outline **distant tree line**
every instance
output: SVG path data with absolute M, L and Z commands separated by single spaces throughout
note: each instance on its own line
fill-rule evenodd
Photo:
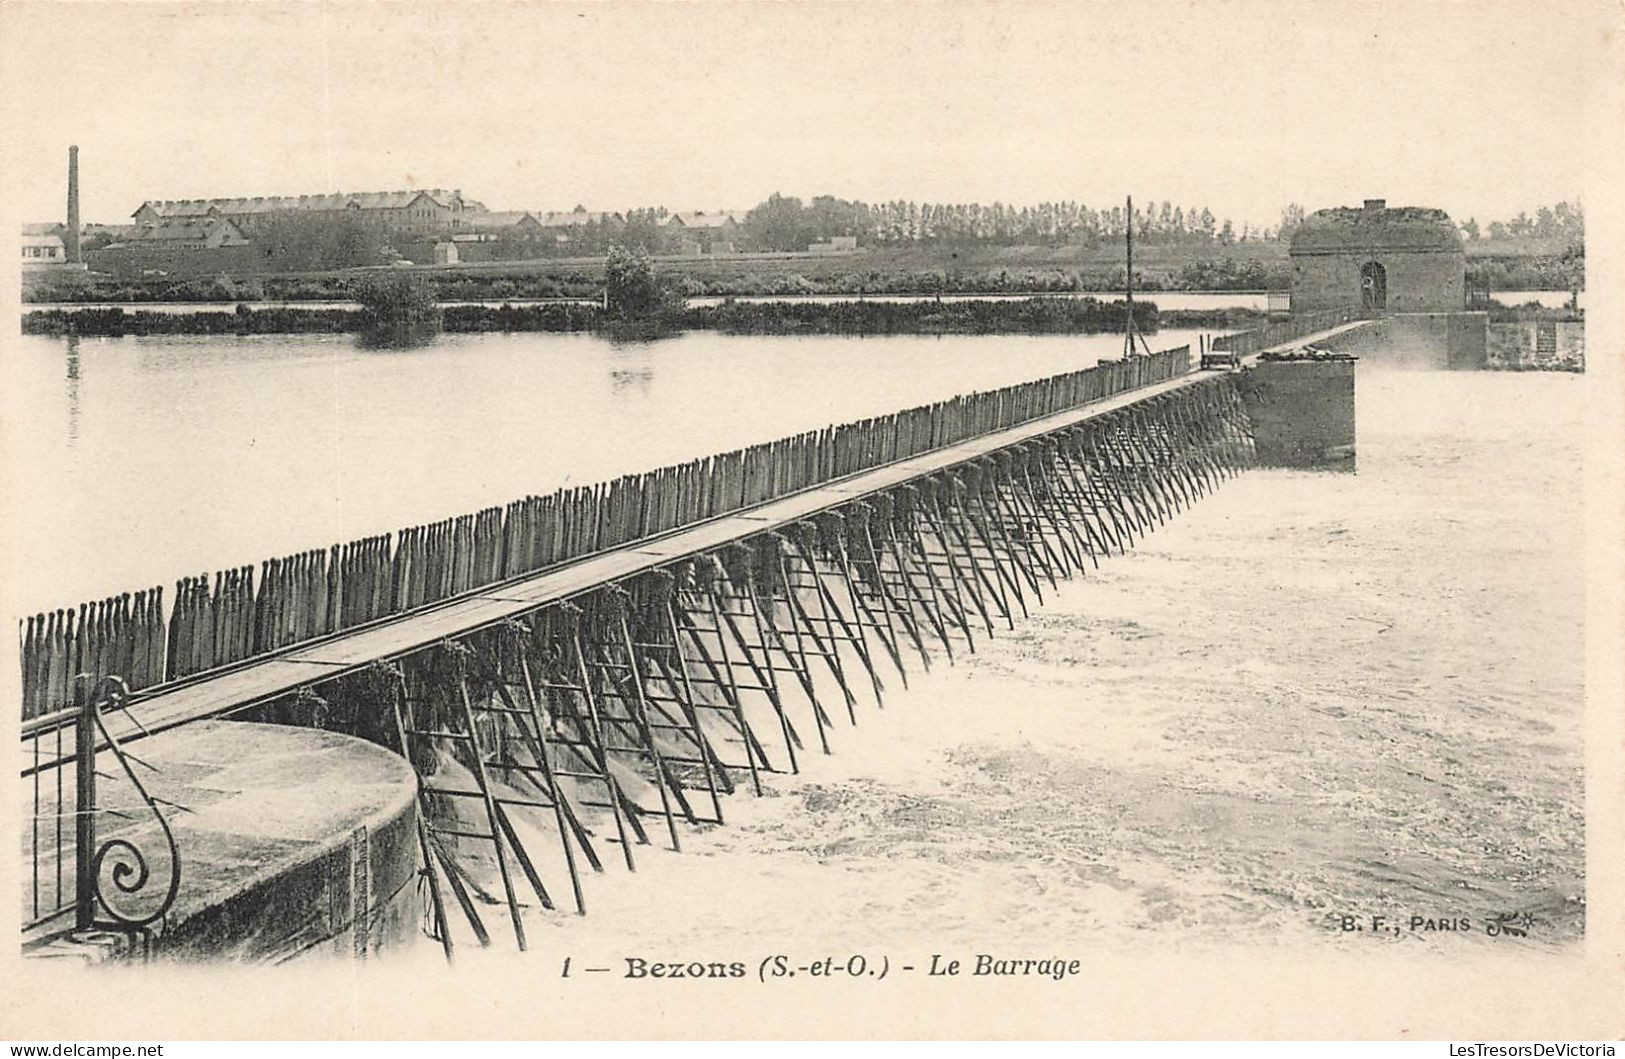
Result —
M 837 237 L 855 237 L 862 246 L 969 248 L 1011 246 L 1079 247 L 1087 249 L 1120 241 L 1131 221 L 1137 242 L 1147 247 L 1180 247 L 1198 256 L 1208 249 L 1251 243 L 1288 241 L 1308 213 L 1299 202 L 1286 205 L 1275 224 L 1259 227 L 1216 216 L 1210 208 L 1151 199 L 1135 205 L 1131 219 L 1122 204 L 1096 208 L 1071 200 L 1017 206 L 1001 202 L 936 203 L 896 200 L 876 204 L 821 194 L 808 201 L 775 193 L 740 216 L 737 228 L 709 231 L 707 238 L 724 240 L 741 251 L 802 252 L 810 245 Z M 359 217 L 327 218 L 282 214 L 264 218 L 248 234 L 263 272 L 320 272 L 386 263 L 400 254 L 386 230 Z M 658 206 L 594 215 L 577 206 L 578 223 L 537 234 L 498 234 L 483 246 L 482 255 L 496 261 L 558 256 L 602 256 L 615 246 L 657 254 L 671 252 L 695 234 L 671 223 L 667 208 Z M 1578 203 L 1562 202 L 1484 225 L 1472 216 L 1458 224 L 1467 241 L 1537 239 L 1583 248 L 1584 216 Z M 1225 280 L 1231 286 L 1263 286 L 1259 278 Z
M 1508 221 L 1492 221 L 1481 227 L 1476 217 L 1470 217 L 1459 225 L 1464 238 L 1471 242 L 1486 238 L 1494 240 L 1529 239 L 1555 240 L 1572 247 L 1583 247 L 1585 234 L 1583 209 L 1580 204 L 1563 201 L 1551 206 L 1540 206 L 1533 217 L 1522 211 Z
M 1557 255 L 1497 255 L 1469 257 L 1466 272 L 1469 285 L 1484 286 L 1493 291 L 1522 290 L 1576 290 L 1585 288 L 1585 259 L 1583 251 L 1569 250 Z
M 850 235 L 866 246 L 1094 246 L 1121 240 L 1131 219 L 1137 241 L 1147 246 L 1222 247 L 1243 243 L 1288 241 L 1309 213 L 1301 203 L 1288 203 L 1274 225 L 1256 226 L 1219 217 L 1207 206 L 1177 204 L 1170 200 L 1137 202 L 1130 219 L 1123 204 L 1097 208 L 1069 200 L 1019 206 L 1005 203 L 931 203 L 900 199 L 876 204 L 819 194 L 808 201 L 776 193 L 746 212 L 731 240 L 740 251 L 802 252 L 812 243 Z M 670 213 L 664 206 L 641 208 L 589 220 L 570 229 L 568 241 L 548 251 L 575 255 L 602 254 L 613 244 L 657 253 L 669 250 L 684 233 L 667 225 Z M 1579 203 L 1562 202 L 1482 227 L 1474 217 L 1459 224 L 1466 240 L 1538 238 L 1583 245 L 1584 219 Z
M 808 244 L 838 236 L 856 236 L 861 244 L 984 245 L 1092 245 L 1122 237 L 1130 220 L 1123 205 L 1096 209 L 1071 200 L 1020 206 L 1003 203 L 921 203 L 902 199 L 874 204 L 821 195 L 804 204 L 799 198 L 774 194 L 748 212 L 743 227 L 746 240 L 758 249 L 787 251 L 804 249 Z M 1272 235 L 1245 225 L 1239 232 L 1229 219 L 1219 219 L 1209 208 L 1153 201 L 1135 205 L 1132 219 L 1136 237 L 1148 244 L 1225 245 Z
M 380 225 L 357 217 L 317 218 L 288 213 L 270 215 L 247 236 L 259 251 L 267 272 L 321 271 L 380 264 L 388 259 L 388 235 Z

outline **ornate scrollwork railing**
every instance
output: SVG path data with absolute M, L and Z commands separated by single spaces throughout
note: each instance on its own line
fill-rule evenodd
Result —
M 160 900 L 143 911 L 123 904 L 124 898 L 145 893 L 153 875 L 145 854 L 134 842 L 122 837 L 112 837 L 98 844 L 93 841 L 76 850 L 81 871 L 86 871 L 82 858 L 93 848 L 88 869 L 90 893 L 80 895 L 81 911 L 78 920 L 89 920 L 88 926 L 116 926 L 123 929 L 142 929 L 160 920 L 174 903 L 180 884 L 180 854 L 168 821 L 131 766 L 131 759 L 103 720 L 107 710 L 125 708 L 130 691 L 121 677 L 105 677 L 97 686 L 83 724 L 94 723 L 94 734 L 99 732 L 130 783 L 157 824 L 169 856 L 168 885 Z M 94 782 L 94 756 L 88 769 Z M 95 816 L 90 813 L 89 819 L 94 826 Z
M 72 708 L 24 722 L 24 780 L 32 783 L 34 818 L 26 839 L 34 858 L 25 918 L 25 931 L 50 936 L 61 931 L 55 923 L 71 914 L 74 931 L 103 930 L 149 935 L 174 905 L 181 879 L 181 860 L 175 837 L 161 806 L 169 803 L 148 791 L 132 764 L 152 767 L 126 751 L 106 721 L 109 713 L 126 709 L 130 692 L 122 678 L 108 675 L 93 685 L 88 675 L 75 678 Z M 117 780 L 120 774 L 137 800 L 98 798 L 98 779 Z M 115 834 L 99 834 L 104 817 L 129 822 Z M 119 771 L 98 773 L 97 762 L 111 756 Z M 72 836 L 66 835 L 65 820 L 72 820 Z M 142 825 L 149 816 L 157 831 Z M 71 733 L 72 750 L 64 745 Z

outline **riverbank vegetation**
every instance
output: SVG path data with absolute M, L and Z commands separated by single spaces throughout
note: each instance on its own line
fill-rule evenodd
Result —
M 1583 248 L 1572 247 L 1552 254 L 1535 256 L 1498 254 L 1479 257 L 1468 256 L 1467 279 L 1469 286 L 1487 287 L 1491 291 L 1526 290 L 1583 290 L 1585 286 L 1585 257 Z
M 1570 321 L 1584 319 L 1584 310 L 1574 307 L 1554 307 L 1531 301 L 1521 305 L 1503 305 L 1499 303 L 1492 303 L 1486 310 L 1490 323 L 1526 322 L 1537 321 Z
M 1039 298 L 973 302 L 731 303 L 708 307 L 666 308 L 645 316 L 617 316 L 591 304 L 449 305 L 440 311 L 441 328 L 448 333 L 509 332 L 599 332 L 618 339 L 649 339 L 690 330 L 716 330 L 732 334 L 1061 334 L 1123 331 L 1127 317 L 1123 303 L 1086 299 Z M 362 309 L 259 308 L 240 304 L 235 311 L 166 312 L 104 308 L 34 310 L 23 315 L 23 332 L 28 334 L 107 336 L 144 335 L 199 335 L 367 332 L 375 320 Z M 1245 309 L 1159 312 L 1153 302 L 1135 302 L 1136 328 L 1151 333 L 1162 327 L 1242 328 L 1263 323 L 1265 314 Z
M 796 303 L 774 302 L 750 303 L 732 302 L 684 310 L 677 319 L 682 329 L 712 329 L 734 334 L 838 334 L 861 335 L 898 334 L 1092 333 L 1125 330 L 1128 315 L 1124 302 L 1104 302 L 1091 298 L 1036 298 L 1011 300 L 955 301 Z M 1136 328 L 1153 332 L 1158 326 L 1156 306 L 1138 301 L 1133 308 Z
M 651 270 L 684 297 L 827 295 L 1047 294 L 1122 290 L 1125 276 L 1121 265 L 980 263 L 982 255 L 929 264 L 931 254 L 858 253 L 833 263 L 804 257 L 675 262 L 651 258 Z M 371 272 L 288 276 L 156 278 L 137 281 L 91 276 L 70 284 L 32 276 L 23 292 L 24 303 L 222 303 L 280 301 L 350 301 Z M 564 265 L 533 262 L 522 265 L 400 270 L 427 279 L 439 301 L 569 299 L 598 301 L 604 295 L 605 277 L 602 263 Z M 1232 255 L 1142 263 L 1137 249 L 1136 290 L 1190 292 L 1285 290 L 1289 285 L 1289 267 L 1283 254 L 1279 260 Z M 1584 254 L 1568 252 L 1538 257 L 1499 255 L 1468 258 L 1467 275 L 1471 285 L 1487 284 L 1492 291 L 1584 289 Z
M 361 312 L 351 309 L 253 308 L 240 303 L 235 312 L 210 311 L 172 312 L 110 308 L 57 309 L 24 311 L 21 322 L 22 334 L 116 337 L 154 335 L 204 335 L 337 334 L 359 332 L 362 326 Z
M 1123 290 L 1126 275 L 1121 265 L 971 264 L 952 258 L 933 264 L 928 256 L 861 254 L 834 263 L 803 258 L 741 259 L 678 262 L 647 258 L 652 272 L 678 297 L 842 295 L 1051 294 Z M 288 276 L 161 278 L 130 280 L 91 276 L 72 283 L 53 283 L 47 278 L 32 278 L 24 293 L 24 303 L 222 303 L 273 301 L 349 301 L 372 272 Z M 602 299 L 607 279 L 603 263 L 559 265 L 532 262 L 523 266 L 460 266 L 456 268 L 399 270 L 428 279 L 439 301 L 527 299 Z M 1137 290 L 1200 291 L 1255 291 L 1287 288 L 1286 262 L 1267 263 L 1241 258 L 1196 258 L 1134 270 Z

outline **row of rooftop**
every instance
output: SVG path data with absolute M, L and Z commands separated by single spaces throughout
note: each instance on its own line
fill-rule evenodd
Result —
M 352 214 L 383 220 L 388 227 L 432 232 L 465 228 L 488 230 L 507 228 L 522 230 L 568 229 L 596 223 L 619 223 L 625 220 L 621 213 L 578 209 L 567 211 L 490 210 L 480 201 L 464 197 L 460 189 L 408 189 L 395 191 L 343 192 L 309 195 L 147 200 L 131 216 L 137 225 L 171 221 L 222 218 L 252 225 L 256 219 L 291 214 L 330 216 Z M 719 210 L 668 213 L 661 218 L 660 225 L 707 229 L 735 226 L 744 221 L 745 211 Z
M 81 225 L 81 235 L 101 249 L 209 250 L 247 246 L 283 218 L 360 218 L 379 225 L 394 238 L 413 242 L 512 238 L 566 245 L 578 241 L 578 232 L 591 225 L 619 226 L 627 220 L 622 213 L 581 208 L 568 211 L 489 210 L 484 203 L 464 196 L 460 189 L 406 189 L 400 190 L 294 195 L 146 200 L 133 212 L 130 225 Z M 667 212 L 655 224 L 699 251 L 724 252 L 732 250 L 736 231 L 746 218 L 743 210 Z M 64 260 L 62 241 L 67 227 L 61 224 L 33 224 L 23 226 L 24 265 L 52 265 Z
M 318 209 L 341 208 L 354 204 L 367 208 L 388 208 L 408 205 L 420 195 L 427 195 L 443 203 L 460 203 L 467 209 L 484 210 L 484 205 L 476 201 L 463 199 L 460 190 L 430 189 L 409 189 L 398 191 L 333 193 L 309 195 L 267 196 L 148 200 L 144 205 L 180 211 L 217 207 L 241 209 L 245 211 L 271 211 L 283 209 Z

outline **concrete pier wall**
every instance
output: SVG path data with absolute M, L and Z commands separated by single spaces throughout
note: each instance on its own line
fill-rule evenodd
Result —
M 1320 344 L 1322 349 L 1351 353 L 1382 367 L 1412 370 L 1478 370 L 1486 367 L 1488 314 L 1463 312 L 1398 314 L 1374 320 L 1367 326 L 1336 337 Z
M 1355 470 L 1355 360 L 1352 356 L 1259 361 L 1241 373 L 1237 384 L 1252 425 L 1259 467 L 1311 468 L 1350 471 Z
M 1546 369 L 1564 367 L 1583 371 L 1585 360 L 1585 324 L 1583 319 L 1569 320 L 1536 320 L 1489 324 L 1488 329 L 1487 366 L 1502 369 L 1538 368 Z
M 154 735 L 138 744 L 142 781 L 163 808 L 180 855 L 178 893 L 162 920 L 136 949 L 92 935 L 40 938 L 38 955 L 105 959 L 140 951 L 153 960 L 279 962 L 322 955 L 360 958 L 417 941 L 419 921 L 416 775 L 405 759 L 365 740 L 324 730 L 212 719 Z M 100 801 L 125 810 L 99 818 L 96 841 L 124 840 L 138 850 L 154 872 L 149 883 L 126 896 L 105 880 L 100 893 L 129 917 L 150 912 L 174 875 L 165 842 L 151 813 L 131 806 L 139 801 L 106 749 L 98 759 Z
M 415 940 L 418 925 L 416 777 L 400 757 L 361 739 L 318 730 L 241 722 L 205 722 L 156 737 L 142 748 L 162 759 L 160 775 L 190 778 L 174 800 L 195 805 L 194 813 L 171 816 L 185 858 L 182 896 L 154 951 L 160 959 L 223 959 L 276 962 L 322 954 L 359 958 Z

